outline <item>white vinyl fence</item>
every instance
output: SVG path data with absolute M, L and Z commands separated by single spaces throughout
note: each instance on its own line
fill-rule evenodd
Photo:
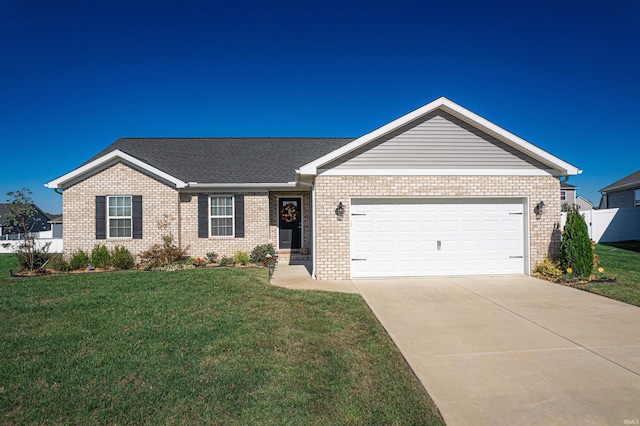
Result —
M 615 242 L 631 240 L 640 240 L 640 208 L 615 208 L 613 209 L 587 210 L 580 212 L 584 218 L 588 228 L 590 238 L 596 242 Z M 562 212 L 561 227 L 563 229 L 566 222 L 566 213 Z
M 50 243 L 48 250 L 49 253 L 62 253 L 63 249 L 63 238 L 45 238 L 41 237 L 35 239 L 35 242 L 38 247 L 43 247 L 45 244 Z M 22 243 L 22 239 L 3 239 L 0 236 L 0 254 L 5 253 L 13 253 L 16 247 Z

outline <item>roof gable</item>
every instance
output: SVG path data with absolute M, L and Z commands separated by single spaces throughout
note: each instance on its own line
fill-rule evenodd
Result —
M 331 169 L 343 170 L 364 169 L 473 169 L 497 170 L 518 169 L 548 169 L 546 165 L 537 160 L 525 155 L 520 151 L 496 138 L 482 132 L 465 122 L 441 110 L 435 110 L 400 127 L 395 130 L 368 143 L 323 166 L 322 170 Z
M 621 190 L 629 189 L 637 187 L 640 187 L 640 170 L 639 170 L 619 180 L 600 190 L 600 192 L 611 192 Z
M 489 139 L 500 142 L 505 151 L 512 150 L 510 154 L 521 153 L 516 156 L 530 165 L 535 165 L 541 173 L 559 176 L 574 175 L 581 173 L 576 167 L 558 158 L 470 111 L 444 97 L 442 97 L 395 120 L 367 134 L 340 148 L 301 167 L 298 172 L 307 175 L 316 175 L 325 167 L 338 165 L 341 158 L 352 159 L 357 152 L 363 153 L 366 149 L 374 147 L 382 141 L 389 140 L 398 132 L 408 128 L 413 128 L 415 124 L 422 122 L 431 114 L 440 112 L 456 118 L 477 131 L 481 132 Z M 438 169 L 428 168 L 421 168 L 420 173 L 438 173 Z M 469 169 L 463 171 L 468 174 Z
M 74 184 L 119 162 L 123 162 L 136 169 L 146 172 L 159 178 L 173 185 L 177 188 L 184 188 L 187 184 L 185 182 L 126 153 L 116 149 L 94 159 L 74 170 L 44 185 L 49 188 L 63 188 Z

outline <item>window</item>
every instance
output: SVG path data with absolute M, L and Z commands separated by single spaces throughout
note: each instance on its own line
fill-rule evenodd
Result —
M 566 192 L 567 191 L 561 190 L 561 195 L 560 197 L 561 201 L 566 201 Z
M 636 189 L 634 192 L 634 206 L 639 207 L 640 207 L 640 189 Z
M 234 207 L 233 196 L 229 195 L 223 196 L 214 196 L 210 197 L 210 236 L 233 236 L 234 222 Z
M 128 238 L 132 237 L 132 196 L 108 196 L 108 236 L 111 238 L 128 237 Z

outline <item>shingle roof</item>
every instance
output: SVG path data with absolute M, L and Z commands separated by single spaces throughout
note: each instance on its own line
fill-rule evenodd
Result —
M 606 187 L 599 190 L 601 192 L 609 192 L 626 189 L 637 187 L 640 187 L 640 170 L 639 170 L 613 183 Z
M 295 181 L 295 170 L 301 166 L 322 156 L 354 140 L 353 138 L 121 138 L 86 162 L 88 163 L 117 149 L 130 155 L 185 182 L 212 183 L 285 183 Z
M 33 232 L 37 231 L 46 230 L 47 226 L 46 223 L 51 219 L 48 215 L 35 205 L 34 206 L 36 209 L 35 218 L 40 220 L 35 224 L 31 222 L 27 225 Z M 7 222 L 6 216 L 10 213 L 9 204 L 0 204 L 0 226 L 4 227 Z M 17 233 L 19 230 L 15 229 L 11 232 Z M 8 233 L 4 229 L 3 233 Z
M 4 226 L 4 225 L 6 221 L 5 216 L 9 213 L 8 206 L 5 204 L 0 204 L 0 226 Z
M 561 182 L 561 189 L 567 189 L 571 190 L 572 189 L 576 189 L 577 187 L 573 185 L 563 182 Z

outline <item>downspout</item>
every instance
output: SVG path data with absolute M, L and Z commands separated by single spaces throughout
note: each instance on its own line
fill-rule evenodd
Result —
M 316 232 L 316 203 L 315 182 L 315 178 L 313 183 L 309 183 L 298 181 L 297 183 L 311 187 L 311 193 L 312 225 L 311 233 L 312 245 L 312 271 L 311 275 L 312 279 L 316 280 L 316 240 L 315 236 Z

